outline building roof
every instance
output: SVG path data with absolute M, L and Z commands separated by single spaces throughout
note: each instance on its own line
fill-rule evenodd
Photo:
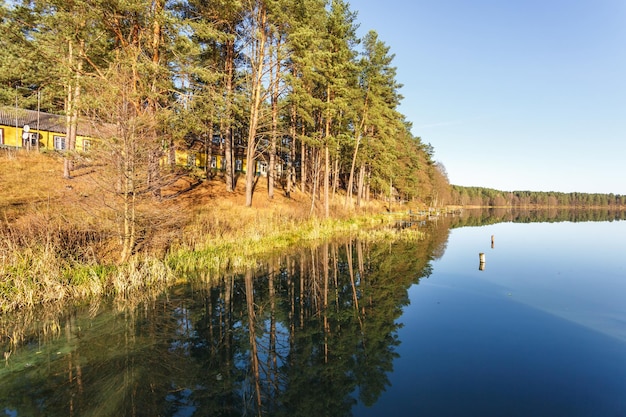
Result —
M 29 125 L 30 129 L 35 130 L 42 130 L 65 134 L 67 133 L 66 124 L 67 123 L 66 116 L 37 111 L 4 106 L 0 106 L 0 125 L 17 127 L 22 129 L 24 125 Z M 77 135 L 82 136 L 96 136 L 96 127 L 86 120 L 79 119 L 77 130 Z

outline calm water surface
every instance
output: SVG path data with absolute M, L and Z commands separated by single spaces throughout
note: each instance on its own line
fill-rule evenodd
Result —
M 348 240 L 302 249 L 268 262 L 261 270 L 178 287 L 156 300 L 133 307 L 102 304 L 55 314 L 31 313 L 1 318 L 3 350 L 10 354 L 0 366 L 0 416 L 210 416 L 267 415 L 292 416 L 367 416 L 400 415 L 425 416 L 626 416 L 626 221 L 570 223 L 501 223 L 485 226 L 448 229 L 444 220 L 429 226 L 431 238 L 417 242 L 378 245 Z M 478 252 L 485 253 L 486 264 L 480 266 Z
M 447 416 L 626 416 L 626 222 L 602 222 L 598 223 L 543 223 L 523 224 L 505 223 L 489 226 L 453 230 L 444 256 L 433 263 L 433 274 L 409 290 L 411 302 L 400 319 L 404 326 L 398 333 L 401 342 L 388 389 L 371 408 L 357 406 L 355 415 L 371 416 L 394 412 L 404 415 Z M 478 252 L 485 252 L 484 270 L 479 269 Z M 493 249 L 490 240 L 491 234 L 495 237 Z

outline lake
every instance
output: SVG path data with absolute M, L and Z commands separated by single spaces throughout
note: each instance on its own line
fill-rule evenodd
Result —
M 607 216 L 541 217 L 551 222 L 532 222 L 534 215 L 484 214 L 469 218 L 449 217 L 418 225 L 429 237 L 420 241 L 405 240 L 384 244 L 345 239 L 292 250 L 245 274 L 195 279 L 149 302 L 104 302 L 58 311 L 25 312 L 0 317 L 5 363 L 0 365 L 0 416 L 229 416 L 252 415 L 301 416 L 568 416 L 626 416 L 626 222 Z M 596 221 L 554 221 L 563 219 Z

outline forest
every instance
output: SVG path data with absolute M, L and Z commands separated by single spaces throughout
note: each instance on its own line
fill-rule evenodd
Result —
M 626 196 L 612 194 L 572 192 L 568 193 L 562 192 L 527 191 L 502 191 L 481 187 L 468 187 L 452 185 L 448 203 L 453 205 L 485 207 L 515 207 L 519 208 L 538 207 L 542 208 L 559 207 L 586 209 L 602 207 L 606 207 L 619 209 L 626 205 Z
M 117 184 L 117 192 L 128 197 L 124 205 L 133 208 L 139 198 L 158 195 L 174 165 L 174 151 L 200 145 L 205 153 L 215 152 L 211 143 L 217 140 L 224 163 L 218 170 L 206 168 L 206 180 L 218 175 L 228 193 L 238 185 L 234 156 L 240 150 L 249 168 L 245 173 L 246 206 L 251 206 L 256 183 L 255 161 L 267 166 L 268 197 L 279 191 L 289 195 L 295 189 L 309 194 L 325 218 L 331 214 L 330 201 L 340 194 L 345 208 L 359 207 L 374 197 L 432 204 L 449 185 L 442 166 L 435 161 L 433 147 L 411 133 L 411 123 L 397 110 L 402 98 L 390 49 L 372 29 L 359 39 L 357 14 L 344 0 L 225 0 L 214 2 L 198 0 L 74 0 L 26 0 L 0 5 L 0 105 L 66 115 L 68 140 L 64 177 L 70 178 L 78 157 L 74 151 L 77 122 L 90 121 L 102 140 L 89 157 L 114 168 L 108 182 Z

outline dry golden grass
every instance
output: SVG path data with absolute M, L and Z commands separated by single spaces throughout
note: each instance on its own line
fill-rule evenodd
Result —
M 18 209 L 25 205 L 45 201 L 51 198 L 56 199 L 63 187 L 57 187 L 53 183 L 51 188 L 46 186 L 54 175 L 55 166 L 59 164 L 55 156 L 39 154 L 34 152 L 26 157 L 23 152 L 5 150 L 0 150 L 0 210 Z
M 138 208 L 138 227 L 140 231 L 136 256 L 126 265 L 115 265 L 119 255 L 119 236 L 114 202 L 115 193 L 105 194 L 100 168 L 79 160 L 72 179 L 63 179 L 63 157 L 55 152 L 41 153 L 0 149 L 0 312 L 46 302 L 62 302 L 69 299 L 86 299 L 108 294 L 128 296 L 132 293 L 154 293 L 176 280 L 175 275 L 197 265 L 219 271 L 224 267 L 244 267 L 253 262 L 259 254 L 281 249 L 297 242 L 328 237 L 334 233 L 363 229 L 372 218 L 371 214 L 384 212 L 383 204 L 374 202 L 358 216 L 353 212 L 342 210 L 343 200 L 338 195 L 332 205 L 333 219 L 322 220 L 320 203 L 315 208 L 312 216 L 310 195 L 293 191 L 288 198 L 278 185 L 273 199 L 268 198 L 266 178 L 259 178 L 255 190 L 252 207 L 245 207 L 244 179 L 240 177 L 235 192 L 226 192 L 223 180 L 200 181 L 193 173 L 181 170 L 168 175 L 175 180 L 162 191 L 160 199 L 150 197 L 143 199 Z
M 12 221 L 29 214 L 34 210 L 39 212 L 52 211 L 71 217 L 75 213 L 78 202 L 93 191 L 93 186 L 88 179 L 93 170 L 88 167 L 79 168 L 75 170 L 73 179 L 63 179 L 63 157 L 55 152 L 41 153 L 0 149 L 0 213 L 5 221 Z
M 186 225 L 197 223 L 195 227 L 203 228 L 203 232 L 216 237 L 232 234 L 248 233 L 250 228 L 258 229 L 259 225 L 279 225 L 311 218 L 311 204 L 310 195 L 292 191 L 288 198 L 279 184 L 275 189 L 274 198 L 270 199 L 267 194 L 267 178 L 259 178 L 255 188 L 252 207 L 245 207 L 245 188 L 243 176 L 238 179 L 235 192 L 228 193 L 221 178 L 201 182 L 190 175 L 178 175 L 178 180 L 162 191 L 162 202 L 152 202 L 152 209 L 157 208 L 167 215 L 179 218 Z M 40 213 L 53 212 L 71 222 L 81 223 L 101 220 L 103 211 L 102 192 L 98 190 L 97 169 L 86 164 L 80 165 L 74 170 L 72 179 L 63 179 L 63 157 L 55 152 L 41 153 L 0 149 L 0 213 L 5 221 L 12 222 L 35 211 Z M 343 197 L 336 196 L 331 209 L 334 218 L 345 218 L 355 213 L 343 211 Z M 383 212 L 383 204 L 372 203 L 367 210 L 371 212 Z M 317 202 L 313 216 L 321 217 L 322 209 L 321 204 Z M 151 207 L 143 207 L 147 215 L 151 214 Z

